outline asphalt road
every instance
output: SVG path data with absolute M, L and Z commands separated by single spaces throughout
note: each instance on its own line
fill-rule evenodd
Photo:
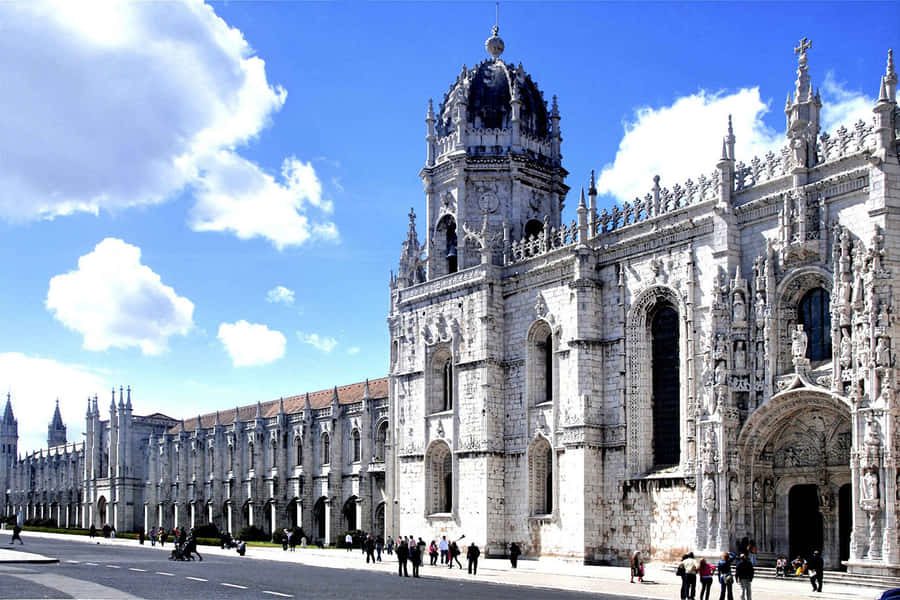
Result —
M 198 598 L 215 598 L 221 600 L 256 598 L 338 599 L 423 598 L 430 600 L 451 600 L 487 598 L 494 600 L 538 598 L 552 600 L 564 600 L 588 597 L 598 599 L 619 597 L 602 594 L 589 594 L 498 584 L 451 580 L 428 576 L 427 567 L 422 568 L 423 578 L 400 578 L 393 574 L 352 569 L 333 569 L 231 556 L 207 555 L 202 562 L 169 561 L 164 553 L 143 548 L 114 545 L 96 545 L 52 539 L 29 538 L 24 547 L 16 545 L 15 550 L 25 550 L 59 558 L 61 563 L 44 565 L 0 564 L 0 598 L 140 598 L 166 600 Z

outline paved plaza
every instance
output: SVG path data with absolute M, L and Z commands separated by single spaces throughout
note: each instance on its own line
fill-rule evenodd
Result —
M 387 556 L 382 564 L 367 565 L 360 551 L 300 549 L 293 553 L 272 547 L 249 547 L 245 558 L 238 557 L 234 551 L 201 546 L 204 562 L 174 562 L 166 559 L 173 545 L 164 548 L 138 545 L 134 540 L 101 540 L 99 544 L 84 537 L 24 532 L 25 545 L 9 546 L 9 531 L 0 532 L 0 574 L 5 582 L 0 588 L 0 598 L 158 598 L 189 597 L 244 598 L 248 597 L 339 598 L 394 598 L 398 597 L 519 599 L 528 598 L 678 598 L 679 585 L 674 573 L 649 564 L 645 584 L 628 583 L 628 568 L 587 566 L 551 560 L 521 561 L 516 571 L 504 560 L 482 560 L 476 577 L 468 575 L 465 570 L 423 566 L 421 580 L 396 578 L 396 560 Z M 806 581 L 777 581 L 757 578 L 753 585 L 756 599 L 828 598 L 833 599 L 875 599 L 881 590 L 829 583 L 827 579 L 824 594 L 812 594 Z M 33 560 L 35 555 L 59 559 L 59 564 L 32 564 L 9 561 Z M 714 584 L 713 595 L 717 598 L 718 584 Z

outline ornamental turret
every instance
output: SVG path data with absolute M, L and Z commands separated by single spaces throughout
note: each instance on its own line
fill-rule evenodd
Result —
M 59 405 L 59 400 L 57 399 L 54 413 L 51 422 L 48 426 L 48 433 L 47 442 L 48 448 L 66 444 L 67 438 L 66 427 L 62 420 Z
M 785 108 L 788 143 L 792 151 L 794 173 L 802 172 L 818 164 L 816 142 L 819 131 L 819 115 L 822 105 L 819 94 L 813 92 L 808 71 L 808 63 L 807 50 L 812 49 L 812 43 L 806 38 L 802 38 L 799 46 L 794 49 L 794 53 L 798 55 L 797 76 L 793 98 L 789 97 Z

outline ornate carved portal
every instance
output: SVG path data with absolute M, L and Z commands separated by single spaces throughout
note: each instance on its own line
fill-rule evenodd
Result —
M 735 517 L 738 538 L 746 535 L 755 541 L 763 556 L 809 554 L 815 549 L 821 549 L 827 566 L 836 567 L 849 546 L 849 524 L 853 518 L 850 507 L 838 502 L 841 487 L 851 482 L 850 457 L 852 444 L 850 410 L 840 399 L 826 392 L 807 388 L 779 393 L 751 416 L 739 437 L 738 444 L 743 476 L 743 503 Z

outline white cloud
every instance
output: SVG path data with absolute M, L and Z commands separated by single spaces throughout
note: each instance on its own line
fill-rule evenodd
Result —
M 348 348 L 347 353 L 349 355 L 357 355 L 361 351 L 360 347 L 356 346 L 355 346 Z
M 294 304 L 295 292 L 283 286 L 279 285 L 267 292 L 267 302 L 272 303 L 281 303 L 289 306 Z
M 286 159 L 282 165 L 281 184 L 249 161 L 231 152 L 219 152 L 200 176 L 196 194 L 197 201 L 191 213 L 191 226 L 198 231 L 230 231 L 242 239 L 265 236 L 279 249 L 292 245 L 300 245 L 310 239 L 336 240 L 338 236 L 336 226 L 331 222 L 311 223 L 306 213 L 306 206 L 314 206 L 326 214 L 332 210 L 331 202 L 322 198 L 321 185 L 311 164 L 292 158 Z
M 67 328 L 82 334 L 84 348 L 97 351 L 115 348 L 139 347 L 144 355 L 156 355 L 166 350 L 168 338 L 173 335 L 186 335 L 192 328 L 193 303 L 186 298 L 178 296 L 172 287 L 163 284 L 159 275 L 140 262 L 141 249 L 116 238 L 105 238 L 92 251 L 78 259 L 78 269 L 52 277 L 45 305 Z
M 283 105 L 288 93 L 267 81 L 264 61 L 255 55 L 240 31 L 221 20 L 210 6 L 196 0 L 174 3 L 136 2 L 75 3 L 63 1 L 0 3 L 0 69 L 4 74 L 4 92 L 0 97 L 0 112 L 16 118 L 0 120 L 0 219 L 24 221 L 82 212 L 97 213 L 162 202 L 187 189 L 197 191 L 198 206 L 193 217 L 198 230 L 235 231 L 241 238 L 263 236 L 279 247 L 317 238 L 335 238 L 335 225 L 322 217 L 329 210 L 312 167 L 288 158 L 281 183 L 276 181 L 258 166 L 236 154 L 236 149 L 255 138 Z M 245 228 L 238 221 L 248 215 L 248 203 L 256 213 Z M 315 219 L 308 214 L 310 208 L 318 210 Z
M 630 201 L 650 192 L 654 175 L 661 175 L 661 185 L 667 187 L 714 171 L 716 162 L 721 155 L 723 138 L 727 132 L 728 114 L 732 115 L 736 146 L 736 160 L 747 162 L 755 156 L 764 156 L 769 150 L 777 152 L 785 143 L 785 135 L 767 126 L 763 119 L 775 101 L 763 101 L 757 87 L 731 93 L 702 91 L 675 100 L 671 105 L 657 108 L 643 107 L 635 109 L 633 120 L 623 123 L 625 131 L 613 163 L 603 166 L 598 179 L 598 192 L 610 194 L 620 201 Z M 860 118 L 871 119 L 871 109 L 875 102 L 859 92 L 847 91 L 829 72 L 822 87 L 822 131 L 831 131 L 841 124 L 851 124 Z
M 47 427 L 52 418 L 56 399 L 60 400 L 60 412 L 67 429 L 67 437 L 70 442 L 81 442 L 88 396 L 102 394 L 109 388 L 102 371 L 79 365 L 61 363 L 51 359 L 32 356 L 14 352 L 0 353 L 0 372 L 3 386 L 11 391 L 13 411 L 18 422 L 19 441 L 18 446 L 21 453 L 46 447 Z M 0 405 L 0 412 L 5 407 L 6 397 Z
M 338 341 L 335 338 L 326 336 L 320 336 L 316 333 L 306 334 L 302 332 L 297 332 L 297 336 L 302 342 L 310 345 L 325 353 L 329 353 L 338 345 Z
M 218 338 L 223 344 L 235 367 L 265 365 L 280 358 L 285 354 L 286 338 L 281 332 L 269 329 L 266 325 L 249 323 L 243 319 L 233 324 L 227 323 L 221 323 L 218 332 Z

